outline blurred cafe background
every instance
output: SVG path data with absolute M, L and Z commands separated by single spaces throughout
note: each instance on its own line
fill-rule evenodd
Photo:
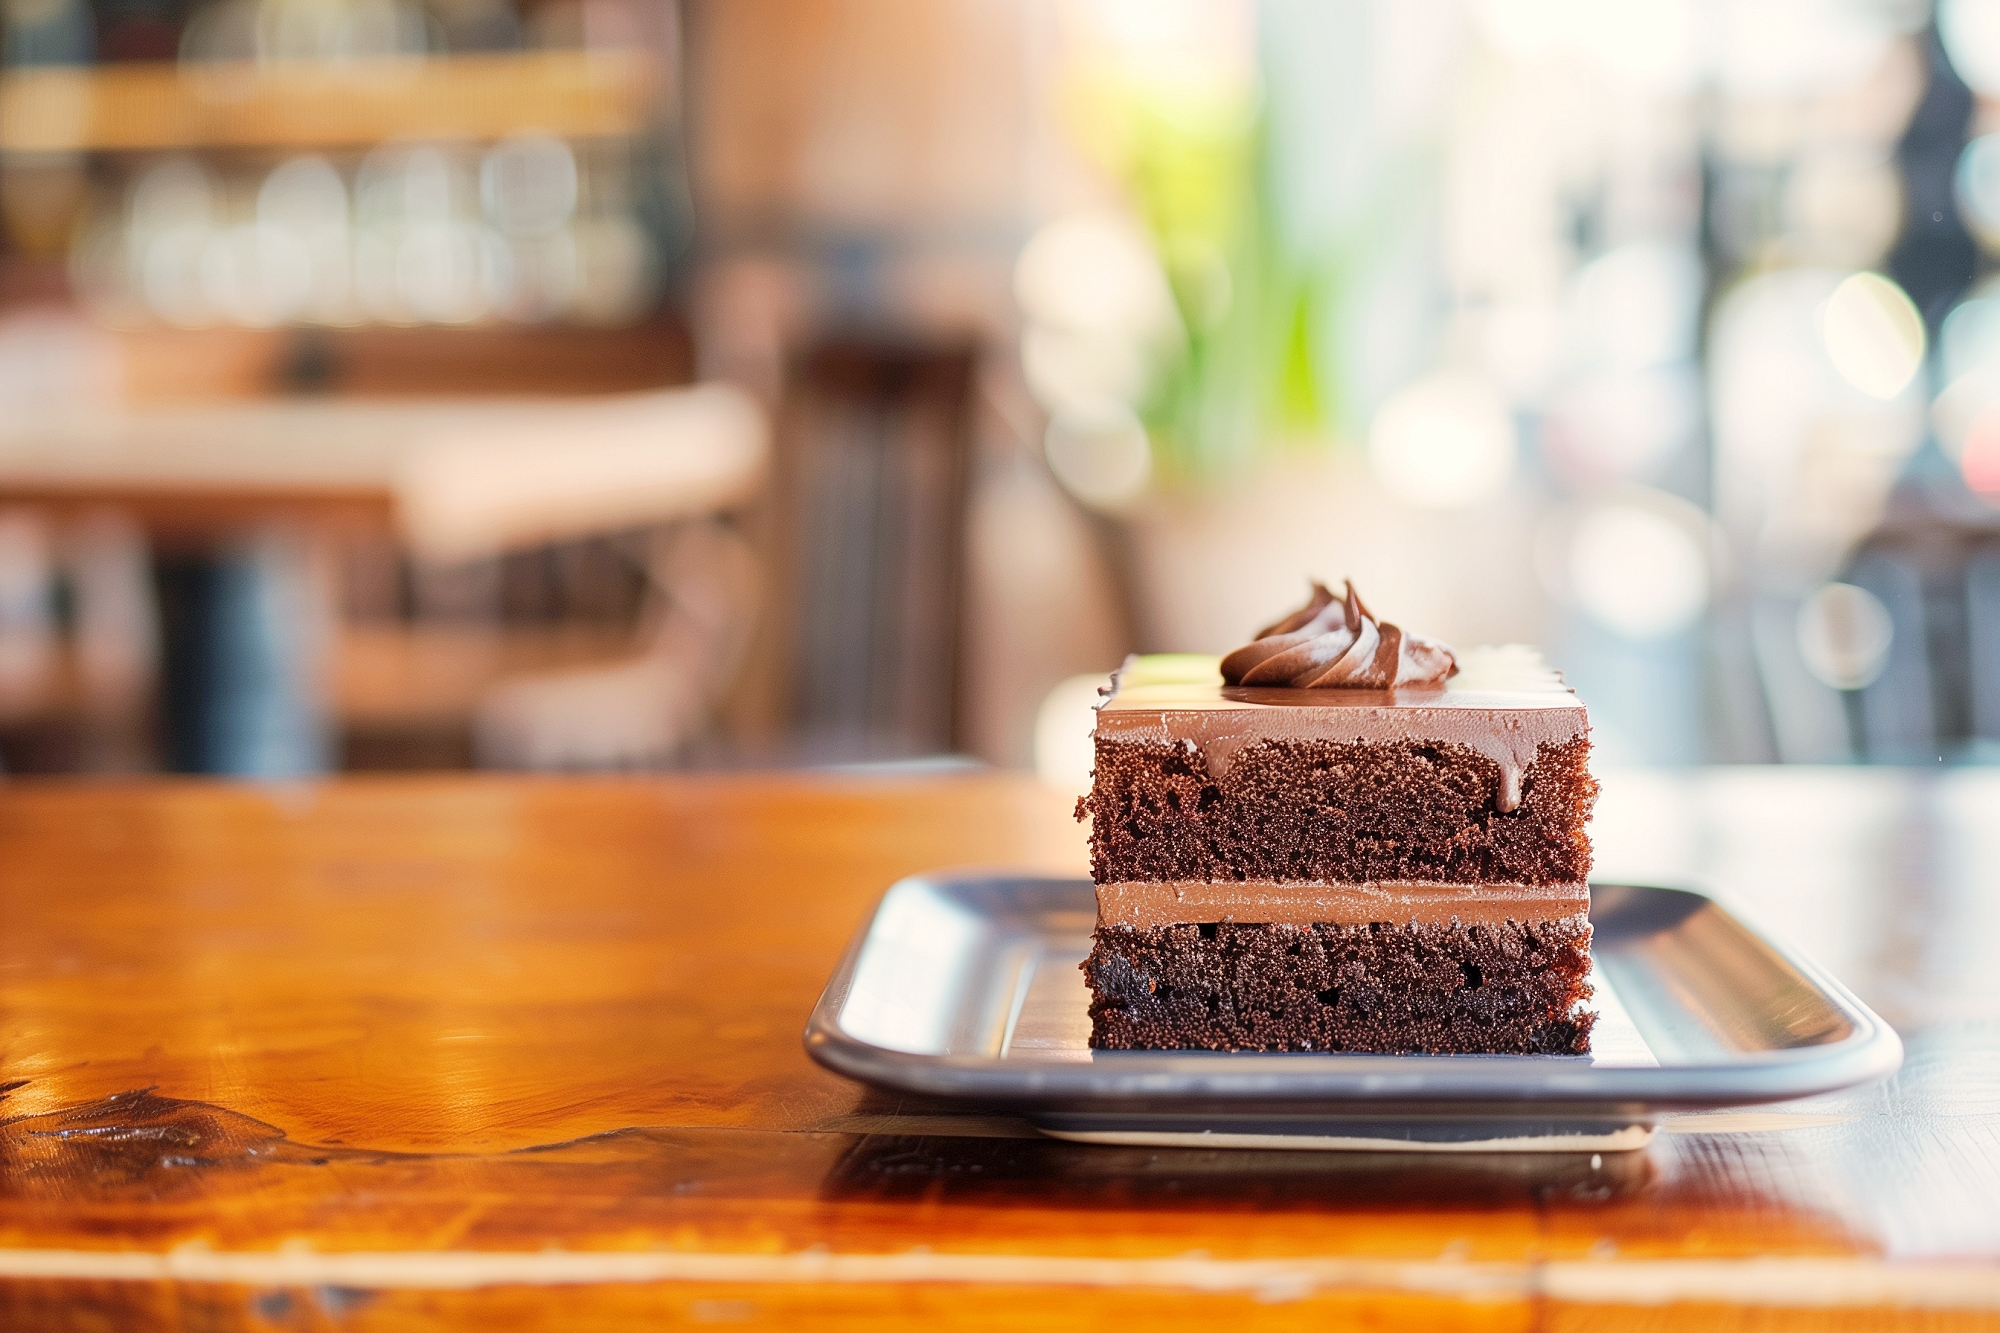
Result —
M 360 769 L 1006 765 L 1077 783 L 1094 686 L 1128 650 L 1224 651 L 1304 597 L 1306 576 L 1352 576 L 1376 610 L 1453 643 L 1536 642 L 1586 696 L 1606 763 L 1980 762 L 2000 748 L 2000 0 L 167 0 L 6 0 L 0 96 L 0 767 L 11 773 L 172 771 L 273 777 Z

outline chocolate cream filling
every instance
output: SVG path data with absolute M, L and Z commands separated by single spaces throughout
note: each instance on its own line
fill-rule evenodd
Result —
M 1490 924 L 1508 921 L 1525 923 L 1585 916 L 1590 901 L 1587 885 L 1476 885 L 1417 882 L 1326 883 L 1257 881 L 1239 882 L 1172 881 L 1110 883 L 1097 885 L 1098 926 L 1145 928 L 1178 924 L 1223 922 L 1285 924 L 1437 923 Z

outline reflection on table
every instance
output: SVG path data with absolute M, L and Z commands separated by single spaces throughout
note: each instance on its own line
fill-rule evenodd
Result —
M 1159 1326 L 1321 1327 L 1988 1328 L 2000 1306 L 2000 1043 L 1990 1019 L 2000 936 L 1991 931 L 1989 830 L 2000 826 L 2000 786 L 1967 772 L 1743 770 L 1608 774 L 1599 839 L 1607 873 L 1651 880 L 1708 874 L 1735 903 L 1804 946 L 1902 1024 L 1909 1061 L 1892 1081 L 1800 1103 L 1670 1118 L 1650 1149 L 1631 1155 L 1452 1158 L 1100 1148 L 1044 1140 L 1009 1111 L 877 1095 L 812 1066 L 797 1040 L 802 1019 L 873 898 L 902 874 L 956 863 L 1079 875 L 1085 858 L 1069 795 L 1021 778 L 394 779 L 272 787 L 7 785 L 0 791 L 0 1012 L 8 1016 L 0 1070 L 0 1305 L 11 1328 L 59 1327 L 83 1298 L 108 1321 L 256 1328 L 362 1316 L 379 1329 L 563 1319 L 576 1326 L 721 1319 L 777 1328 L 812 1320 L 912 1328 L 973 1312 L 1015 1326 L 1138 1315 Z

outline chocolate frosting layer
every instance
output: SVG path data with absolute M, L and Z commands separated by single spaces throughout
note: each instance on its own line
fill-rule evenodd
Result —
M 1560 744 L 1588 733 L 1587 711 L 1559 674 L 1547 668 L 1533 650 L 1518 646 L 1475 648 L 1462 655 L 1464 669 L 1445 685 L 1376 690 L 1226 686 L 1215 672 L 1212 658 L 1129 659 L 1114 676 L 1109 695 L 1097 706 L 1096 738 L 1177 744 L 1201 751 L 1211 775 L 1225 777 L 1240 749 L 1265 740 L 1358 743 L 1409 741 L 1461 745 L 1493 761 L 1500 769 L 1498 809 L 1511 812 L 1520 805 L 1523 778 L 1544 744 Z
M 1450 647 L 1401 630 L 1397 625 L 1377 621 L 1361 601 L 1350 579 L 1339 598 L 1317 581 L 1308 605 L 1258 632 L 1255 641 L 1223 657 L 1220 670 L 1228 685 L 1377 689 L 1442 683 L 1458 670 Z
M 1585 916 L 1590 896 L 1584 884 L 1542 886 L 1445 884 L 1424 882 L 1323 883 L 1261 881 L 1239 882 L 1174 881 L 1108 883 L 1097 886 L 1098 926 L 1148 927 L 1224 921 L 1291 925 L 1391 923 L 1444 923 L 1456 920 L 1464 924 L 1528 923 Z

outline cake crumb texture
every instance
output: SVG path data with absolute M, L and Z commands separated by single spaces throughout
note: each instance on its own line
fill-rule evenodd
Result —
M 1593 992 L 1588 982 L 1590 924 L 1580 917 L 1501 925 L 1421 924 L 1286 925 L 1225 923 L 1100 928 L 1082 968 L 1092 992 L 1090 1045 L 1100 1049 L 1179 1049 L 1457 1054 L 1586 1054 L 1596 1014 L 1581 1009 Z
M 1592 859 L 1585 827 L 1599 787 L 1588 771 L 1589 740 L 1579 737 L 1559 744 L 1543 744 L 1523 777 L 1521 804 L 1509 813 L 1498 809 L 1499 765 L 1465 746 L 1419 742 L 1345 743 L 1264 739 L 1243 747 L 1222 776 L 1211 775 L 1204 754 L 1191 746 L 1151 741 L 1097 740 L 1093 790 L 1081 809 L 1091 817 L 1092 869 L 1096 882 L 1248 879 L 1356 882 L 1389 880 L 1546 885 L 1583 882 Z

